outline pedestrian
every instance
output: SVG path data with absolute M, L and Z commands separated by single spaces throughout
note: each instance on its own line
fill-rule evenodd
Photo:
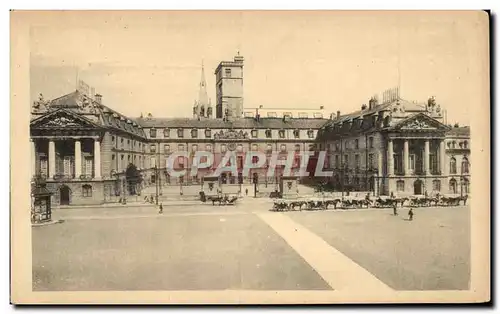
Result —
M 160 203 L 159 208 L 159 214 L 163 214 L 163 208 L 162 203 Z
M 246 188 L 245 191 L 246 196 L 248 196 L 248 188 Z
M 394 216 L 398 216 L 397 208 L 397 204 L 395 203 L 393 203 L 393 212 Z
M 412 221 L 413 219 L 414 214 L 413 212 L 413 208 L 410 208 L 409 213 L 408 211 L 409 221 Z

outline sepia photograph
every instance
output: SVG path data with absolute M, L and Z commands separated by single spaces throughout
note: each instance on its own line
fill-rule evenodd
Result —
M 473 303 L 490 301 L 490 61 L 489 16 L 487 11 L 11 11 L 11 302 L 15 304 L 299 304 L 376 303 Z

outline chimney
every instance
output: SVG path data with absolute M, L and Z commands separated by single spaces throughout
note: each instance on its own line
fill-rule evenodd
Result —
M 340 117 L 341 112 L 339 111 L 337 111 L 337 119 L 341 118 Z
M 100 94 L 95 94 L 95 101 L 101 104 L 102 104 L 102 95 Z

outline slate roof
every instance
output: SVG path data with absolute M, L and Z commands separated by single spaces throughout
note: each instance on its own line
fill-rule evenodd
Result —
M 145 137 L 144 131 L 140 128 L 138 124 L 132 125 L 135 121 L 104 105 L 88 98 L 95 107 L 99 116 L 99 121 L 97 124 L 107 127 L 117 129 L 141 137 Z M 79 115 L 89 113 L 88 111 L 85 111 L 80 108 L 80 104 L 82 97 L 86 97 L 79 91 L 75 91 L 50 101 L 50 110 L 56 110 L 62 108 L 72 111 Z M 126 121 L 132 122 L 130 124 Z
M 469 136 L 470 138 L 470 128 L 469 126 L 466 126 L 462 127 L 453 127 L 445 134 L 448 136 Z
M 298 118 L 290 118 L 285 121 L 281 118 L 260 118 L 258 122 L 255 118 L 239 118 L 228 121 L 224 121 L 223 119 L 201 119 L 201 120 L 189 118 L 136 118 L 135 121 L 144 128 L 202 128 L 224 129 L 228 128 L 249 129 L 318 129 L 325 125 L 330 120 L 326 119 Z

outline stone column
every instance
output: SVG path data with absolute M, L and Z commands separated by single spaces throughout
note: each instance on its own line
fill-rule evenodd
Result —
M 393 140 L 391 139 L 388 140 L 387 151 L 387 175 L 390 176 L 394 175 L 394 159 L 393 144 Z
M 75 178 L 78 179 L 79 179 L 82 173 L 81 171 L 82 169 L 82 161 L 81 156 L 82 158 L 81 149 L 81 143 L 79 139 L 76 139 L 74 144 L 75 158 Z
M 404 141 L 403 158 L 404 173 L 406 176 L 410 175 L 409 160 L 409 140 L 405 139 Z
M 95 139 L 94 142 L 94 178 L 97 179 L 101 179 L 101 160 L 100 145 L 100 141 L 97 139 Z
M 424 143 L 424 165 L 425 175 L 429 175 L 430 173 L 430 143 L 428 139 L 426 139 Z
M 446 168 L 446 163 L 447 165 L 445 158 L 446 160 L 445 151 L 445 144 L 444 140 L 441 140 L 440 143 L 440 157 L 439 161 L 440 163 L 440 167 L 441 175 L 447 175 Z
M 52 140 L 50 140 L 49 143 L 48 162 L 49 162 L 48 177 L 48 178 L 52 178 L 56 173 L 56 169 L 55 158 L 56 157 L 55 152 L 55 142 Z
M 30 139 L 30 143 L 31 159 L 30 161 L 31 165 L 31 175 L 30 179 L 33 179 L 36 174 L 36 148 L 34 139 Z

